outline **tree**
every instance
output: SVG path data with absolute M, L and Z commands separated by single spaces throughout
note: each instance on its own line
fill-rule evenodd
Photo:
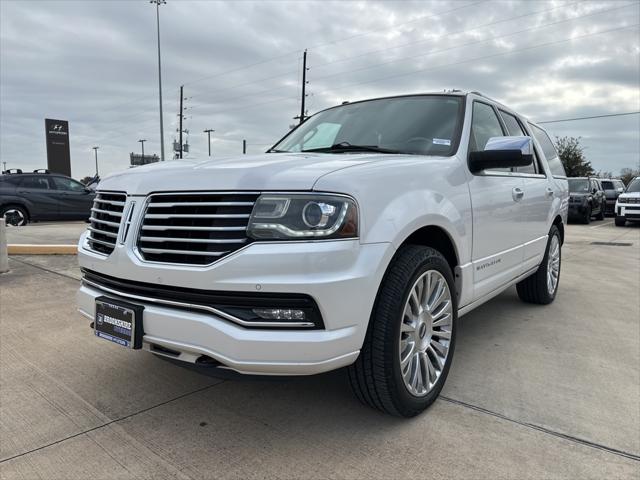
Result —
M 631 180 L 635 177 L 640 175 L 640 169 L 623 168 L 620 172 L 620 177 L 622 181 L 623 181 L 625 185 L 628 185 Z
M 594 175 L 595 172 L 591 165 L 591 162 L 587 161 L 585 156 L 583 147 L 580 144 L 581 137 L 556 137 L 556 149 L 561 160 L 568 177 L 585 177 Z

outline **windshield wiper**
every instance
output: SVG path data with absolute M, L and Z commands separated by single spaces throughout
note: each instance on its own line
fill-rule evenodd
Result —
M 370 145 L 354 145 L 347 142 L 341 142 L 328 147 L 324 147 L 301 150 L 301 152 L 317 152 L 321 153 L 342 152 L 349 152 L 362 151 L 392 154 L 404 153 L 399 151 Z

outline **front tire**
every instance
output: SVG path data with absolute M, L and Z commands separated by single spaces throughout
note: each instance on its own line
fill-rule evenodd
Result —
M 597 220 L 604 220 L 605 218 L 605 205 L 603 204 L 601 204 L 600 209 L 600 211 L 596 217 Z
M 29 217 L 27 211 L 23 207 L 14 205 L 10 205 L 0 209 L 0 217 L 5 219 L 6 225 L 19 226 L 23 226 L 29 224 Z
M 356 362 L 348 368 L 350 382 L 355 394 L 361 402 L 391 415 L 409 417 L 419 414 L 435 401 L 444 384 L 450 368 L 454 350 L 457 319 L 457 301 L 452 270 L 443 255 L 433 248 L 408 244 L 397 252 L 384 278 L 375 303 L 362 349 Z
M 591 220 L 592 214 L 592 209 L 591 205 L 588 205 L 586 210 L 585 215 L 583 218 L 583 223 L 585 224 L 589 224 Z
M 622 227 L 624 227 L 626 223 L 626 219 L 623 217 L 616 215 L 615 220 L 615 226 Z
M 540 304 L 551 304 L 555 298 L 559 286 L 561 263 L 561 238 L 558 228 L 554 225 L 549 232 L 549 236 L 545 254 L 537 272 L 516 284 L 518 295 L 522 301 L 529 303 Z

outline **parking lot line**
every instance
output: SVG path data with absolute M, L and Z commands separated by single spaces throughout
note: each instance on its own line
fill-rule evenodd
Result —
M 597 225 L 589 227 L 589 228 L 593 229 L 602 227 L 603 226 L 610 225 L 614 223 L 612 219 L 611 221 Z

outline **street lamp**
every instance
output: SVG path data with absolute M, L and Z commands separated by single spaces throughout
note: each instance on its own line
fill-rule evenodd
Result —
M 144 142 L 148 141 L 145 139 L 141 139 L 137 141 L 140 143 L 141 143 L 142 151 L 142 160 L 144 163 Z
M 98 146 L 93 146 L 95 147 L 92 147 L 94 151 L 95 155 L 96 176 L 97 178 L 98 174 L 98 154 L 97 152 L 99 148 Z
M 207 129 L 202 132 L 207 133 L 208 139 L 208 156 L 211 156 L 211 133 L 216 131 L 213 129 Z
M 160 34 L 159 13 L 159 6 L 167 3 L 166 0 L 150 0 L 150 3 L 156 5 L 157 29 L 157 39 L 158 61 L 158 71 L 159 93 L 159 103 L 160 125 L 161 156 L 161 161 L 165 161 L 164 143 L 163 120 L 162 93 L 161 68 Z

